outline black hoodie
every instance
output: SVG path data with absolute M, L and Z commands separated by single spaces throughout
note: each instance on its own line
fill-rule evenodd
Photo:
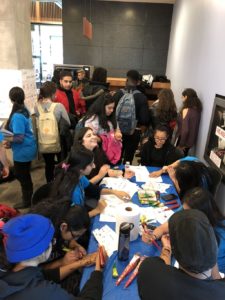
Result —
M 50 281 L 45 280 L 42 272 L 40 268 L 36 267 L 29 267 L 17 272 L 0 272 L 0 300 L 52 300 L 86 300 L 84 299 L 93 300 L 100 300 L 102 297 L 102 273 L 98 271 L 94 271 L 82 290 L 79 297 L 75 297 L 71 294 L 69 294 L 57 284 Z

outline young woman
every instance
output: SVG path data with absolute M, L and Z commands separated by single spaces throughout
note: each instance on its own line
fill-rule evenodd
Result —
M 158 97 L 158 99 L 152 106 L 150 110 L 153 130 L 154 129 L 155 129 L 157 125 L 162 124 L 167 125 L 170 130 L 170 136 L 172 136 L 172 133 L 176 125 L 177 115 L 177 109 L 176 104 L 174 99 L 174 95 L 171 89 L 163 89 L 159 92 Z
M 193 188 L 198 187 L 202 187 L 211 191 L 213 183 L 212 182 L 212 176 L 208 167 L 203 164 L 203 163 L 195 161 L 180 161 L 177 167 L 173 168 L 173 167 L 168 169 L 168 171 L 169 175 L 175 186 L 180 198 L 182 199 L 182 198 L 187 191 Z
M 26 214 L 12 219 L 4 225 L 0 237 L 1 247 L 3 246 L 7 260 L 12 265 L 5 269 L 0 268 L 0 297 L 1 298 L 10 300 L 15 299 L 19 300 L 30 299 L 35 300 L 40 299 L 44 300 L 55 299 L 65 300 L 86 299 L 101 299 L 102 295 L 102 279 L 99 252 L 96 257 L 96 267 L 90 278 L 85 285 L 78 297 L 73 296 L 51 280 L 47 280 L 47 276 L 39 266 L 47 261 L 50 256 L 52 248 L 52 244 L 54 236 L 54 228 L 50 220 L 40 215 L 34 214 Z M 57 278 L 54 281 L 60 281 L 60 273 Z M 68 265 L 61 267 L 65 270 L 68 269 Z M 106 258 L 105 253 L 103 253 L 104 258 Z M 1 244 L 3 240 L 4 246 Z
M 48 113 L 53 109 L 53 113 L 55 118 L 57 122 L 58 127 L 55 133 L 55 140 L 58 140 L 58 147 L 55 147 L 55 150 L 41 150 L 43 157 L 45 161 L 45 176 L 47 182 L 51 182 L 54 177 L 55 159 L 57 156 L 57 160 L 60 160 L 60 153 L 61 149 L 60 142 L 59 121 L 60 122 L 62 118 L 69 128 L 70 124 L 69 117 L 64 107 L 61 103 L 53 103 L 55 96 L 56 90 L 56 86 L 53 82 L 47 81 L 41 86 L 40 91 L 38 103 L 35 106 L 35 113 L 38 119 L 40 118 L 41 114 Z M 37 127 L 38 135 L 41 136 L 41 128 Z
M 68 196 L 71 198 L 72 205 L 78 205 L 83 206 L 88 205 L 85 195 L 94 198 L 98 200 L 102 194 L 113 194 L 124 200 L 129 200 L 130 198 L 128 194 L 122 191 L 105 189 L 101 189 L 97 186 L 91 183 L 86 177 L 92 170 L 95 166 L 94 161 L 94 156 L 92 152 L 82 147 L 83 148 L 72 148 L 72 149 L 66 163 L 60 164 L 56 169 L 56 175 L 53 184 L 51 196 L 58 198 Z M 104 209 L 106 205 L 105 201 L 101 199 L 98 202 L 97 206 L 89 212 L 89 216 L 92 217 L 96 215 L 101 213 Z
M 83 123 L 85 127 L 89 127 L 93 130 L 94 134 L 98 135 L 98 136 L 104 133 L 112 132 L 112 130 L 115 134 L 115 138 L 119 140 L 121 140 L 122 136 L 117 124 L 115 114 L 115 101 L 111 95 L 112 94 L 105 94 L 101 96 L 100 96 L 96 102 L 94 104 L 89 110 L 86 115 L 83 119 Z
M 165 125 L 157 125 L 154 131 L 153 137 L 148 140 L 143 146 L 141 153 L 141 164 L 147 166 L 161 167 L 165 165 L 170 164 L 182 157 L 182 153 L 178 150 L 170 143 L 169 138 L 170 131 L 169 130 Z
M 201 102 L 195 90 L 188 88 L 183 91 L 182 96 L 183 105 L 180 112 L 178 119 L 178 128 L 176 136 L 177 138 L 177 144 L 178 148 L 182 150 L 186 156 L 188 153 L 189 149 L 195 145 L 197 138 L 201 116 L 202 106 Z
M 117 176 L 122 176 L 122 171 L 110 169 L 110 163 L 105 153 L 101 147 L 101 143 L 97 143 L 97 136 L 94 134 L 92 129 L 87 127 L 85 127 L 78 130 L 77 130 L 74 141 L 74 147 L 81 146 L 93 152 L 94 156 L 95 167 L 87 177 L 94 184 L 98 183 L 102 178 L 108 174 L 108 175 L 112 177 Z
M 81 274 L 78 270 L 79 268 L 95 263 L 95 254 L 86 256 L 86 251 L 84 247 L 80 245 L 77 241 L 86 241 L 85 246 L 87 246 L 89 235 L 85 233 L 89 230 L 90 220 L 86 209 L 80 206 L 75 206 L 71 207 L 71 202 L 69 198 L 66 198 L 61 200 L 53 199 L 45 199 L 31 209 L 30 213 L 42 215 L 50 219 L 55 229 L 54 239 L 55 237 L 55 243 L 52 247 L 52 252 L 50 257 L 44 266 L 46 273 L 53 277 L 60 273 L 61 286 L 69 292 L 76 294 L 79 287 L 79 285 Z M 68 270 L 64 267 L 64 266 L 68 266 Z M 47 271 L 49 270 L 55 270 L 53 271 Z
M 225 219 L 220 212 L 212 195 L 207 190 L 200 187 L 195 188 L 191 189 L 184 195 L 183 199 L 183 209 L 197 209 L 205 213 L 209 220 L 209 221 L 214 229 L 215 234 L 218 242 L 218 256 L 217 260 L 219 268 L 219 271 L 225 273 Z M 147 243 L 149 243 L 151 239 L 158 239 L 164 234 L 168 233 L 169 229 L 168 228 L 168 221 L 158 227 L 150 234 L 149 233 L 143 234 L 142 240 Z M 187 231 L 188 229 L 188 223 L 187 225 Z
M 29 207 L 31 203 L 31 199 L 33 192 L 33 185 L 31 176 L 30 171 L 31 165 L 31 161 L 36 157 L 37 149 L 36 141 L 33 132 L 32 128 L 32 124 L 29 113 L 27 109 L 24 104 L 25 96 L 24 91 L 19 87 L 13 87 L 9 93 L 9 97 L 13 105 L 9 118 L 6 124 L 6 129 L 12 132 L 13 136 L 6 139 L 3 143 L 6 147 L 12 147 L 14 166 L 14 172 L 17 179 L 20 183 L 22 191 L 22 202 L 15 205 L 15 208 L 20 209 Z
M 82 99 L 84 99 L 86 103 L 86 108 L 89 109 L 92 104 L 96 101 L 98 97 L 102 95 L 109 90 L 109 83 L 107 83 L 107 70 L 101 67 L 98 67 L 97 69 L 96 67 L 93 73 L 92 79 L 84 88 L 82 92 L 83 95 L 81 95 Z

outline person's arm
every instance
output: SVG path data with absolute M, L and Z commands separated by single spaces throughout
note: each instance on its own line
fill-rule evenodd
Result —
M 3 168 L 2 177 L 5 178 L 9 176 L 9 167 L 6 155 L 5 150 L 1 144 L 0 145 L 0 160 L 3 166 Z
M 59 271 L 60 273 L 60 280 L 62 280 L 64 279 L 76 270 L 80 268 L 81 268 L 93 265 L 94 264 L 96 260 L 97 252 L 95 252 L 87 255 L 81 259 L 70 264 L 60 267 Z
M 212 269 L 212 274 L 211 272 L 212 277 L 214 280 L 221 279 L 221 277 L 219 271 L 218 265 L 216 262 L 216 264 Z
M 108 171 L 110 168 L 110 166 L 106 164 L 104 164 L 100 169 L 97 175 L 93 177 L 89 180 L 92 184 L 96 184 L 97 183 L 104 177 L 105 177 L 108 172 Z
M 176 161 L 171 164 L 167 166 L 163 166 L 163 168 L 157 171 L 152 172 L 148 175 L 151 177 L 157 177 L 162 175 L 163 174 L 168 172 L 168 169 L 175 168 L 179 165 L 180 160 L 178 160 Z
M 97 207 L 92 210 L 88 212 L 90 213 L 88 213 L 90 218 L 91 218 L 99 214 L 104 210 L 107 205 L 107 204 L 104 199 L 100 199 L 98 202 Z
M 92 300 L 100 300 L 102 299 L 103 287 L 102 281 L 103 279 L 102 271 L 102 267 L 100 263 L 100 258 L 99 251 L 96 258 L 96 265 L 95 270 L 96 271 L 92 272 L 90 279 L 88 280 L 78 296 L 77 300 L 85 300 L 83 299 Z M 102 246 L 104 259 L 106 262 L 107 257 L 106 253 L 103 247 Z
M 101 89 L 96 92 L 96 93 L 89 96 L 85 96 L 87 97 L 83 96 L 82 99 L 84 99 L 86 101 L 94 99 L 98 97 L 104 93 L 104 91 L 105 90 Z
M 123 200 L 128 201 L 130 200 L 130 195 L 127 193 L 123 191 L 116 190 L 104 188 L 101 191 L 101 195 L 108 195 L 112 194 Z
M 57 110 L 60 116 L 61 117 L 69 124 L 67 125 L 71 125 L 71 123 L 67 112 L 64 106 L 60 103 L 58 103 L 57 107 L 56 105 L 56 110 Z
M 166 263 L 164 264 L 170 265 L 171 263 L 171 249 L 170 240 L 168 235 L 163 235 L 161 239 L 162 245 L 162 250 L 160 256 L 160 258 Z
M 152 231 L 148 230 L 150 231 L 143 232 L 142 237 L 142 241 L 146 243 L 151 244 L 152 242 L 152 240 L 160 239 L 163 235 L 168 233 L 169 231 L 168 222 L 165 222 L 156 228 Z

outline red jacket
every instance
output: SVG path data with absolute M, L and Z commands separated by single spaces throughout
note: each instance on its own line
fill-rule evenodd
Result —
M 75 110 L 78 116 L 79 115 L 83 115 L 86 111 L 86 109 L 85 100 L 82 100 L 80 97 L 80 96 L 79 92 L 74 89 L 72 89 L 73 97 L 75 106 Z M 55 97 L 55 102 L 59 102 L 59 103 L 63 104 L 68 114 L 69 112 L 69 104 L 67 96 L 65 92 L 59 89 L 57 89 Z

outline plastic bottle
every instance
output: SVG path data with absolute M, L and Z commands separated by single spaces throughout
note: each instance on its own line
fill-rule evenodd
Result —
M 130 231 L 133 229 L 134 225 L 133 223 L 122 222 L 120 226 L 119 236 L 118 253 L 118 259 L 122 261 L 124 261 L 128 259 L 129 257 L 129 251 L 130 235 Z

